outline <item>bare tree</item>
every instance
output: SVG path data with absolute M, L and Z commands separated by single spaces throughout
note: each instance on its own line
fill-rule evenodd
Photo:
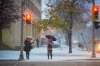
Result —
M 64 32 L 66 33 L 66 37 L 65 37 L 69 46 L 69 53 L 72 53 L 72 29 L 74 24 L 79 24 L 77 25 L 82 26 L 84 21 L 83 18 L 82 14 L 83 16 L 83 14 L 88 12 L 88 10 L 84 8 L 84 4 L 81 2 L 84 2 L 84 0 L 60 0 L 59 3 L 58 3 L 55 5 L 51 5 L 51 9 L 49 13 L 50 13 L 51 17 L 51 21 L 52 23 L 55 17 L 56 16 L 60 16 L 61 20 L 62 18 L 63 24 L 62 28 L 64 28 Z

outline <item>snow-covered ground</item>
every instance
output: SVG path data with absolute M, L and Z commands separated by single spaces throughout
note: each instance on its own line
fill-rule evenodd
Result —
M 58 48 L 53 48 L 53 59 L 52 60 L 50 59 L 48 60 L 47 55 L 47 48 L 45 47 L 41 47 L 39 48 L 35 48 L 31 50 L 30 55 L 30 59 L 27 61 L 59 61 L 69 60 L 82 59 L 100 59 L 100 55 L 96 55 L 98 56 L 95 58 L 91 58 L 91 53 L 87 52 L 89 51 L 83 51 L 79 49 L 81 48 L 73 48 L 73 53 L 71 54 L 68 53 L 68 47 Z M 5 50 L 7 51 L 3 50 L 5 51 L 0 51 L 0 60 L 18 60 L 19 58 L 19 56 L 20 52 L 18 51 L 13 51 Z M 26 61 L 25 55 L 25 53 L 24 51 L 24 57 Z

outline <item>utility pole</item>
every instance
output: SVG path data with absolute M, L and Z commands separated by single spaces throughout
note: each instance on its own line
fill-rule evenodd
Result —
M 95 58 L 96 57 L 95 46 L 95 32 L 94 25 L 93 23 L 92 32 L 92 57 Z
M 92 58 L 95 58 L 96 57 L 95 48 L 95 28 L 94 23 L 94 19 L 92 17 L 93 21 L 92 24 L 93 22 L 92 29 Z M 95 1 L 93 0 L 92 0 L 93 6 L 95 5 Z
M 23 29 L 24 25 L 23 20 L 23 0 L 21 0 L 21 33 L 20 40 L 21 44 L 20 53 L 19 59 L 20 61 L 24 60 L 23 49 Z

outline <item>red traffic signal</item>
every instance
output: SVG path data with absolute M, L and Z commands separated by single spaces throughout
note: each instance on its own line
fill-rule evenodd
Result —
M 25 21 L 27 24 L 31 24 L 32 18 L 33 17 L 29 14 L 25 15 Z
M 23 18 L 26 23 L 27 24 L 31 24 L 32 20 L 32 12 L 28 10 L 24 12 Z
M 92 5 L 92 12 L 93 20 L 98 20 L 99 16 L 99 6 L 98 5 L 94 5 L 93 7 Z

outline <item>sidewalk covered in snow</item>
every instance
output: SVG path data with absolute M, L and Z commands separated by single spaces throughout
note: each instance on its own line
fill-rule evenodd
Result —
M 91 53 L 87 51 L 84 51 L 79 48 L 73 48 L 73 53 L 71 54 L 68 53 L 68 48 L 67 47 L 61 48 L 53 48 L 53 59 L 51 60 L 50 58 L 48 61 L 47 54 L 47 48 L 45 47 L 41 47 L 39 48 L 35 48 L 31 50 L 30 55 L 30 59 L 28 60 L 26 60 L 25 55 L 25 51 L 24 53 L 24 57 L 25 61 L 40 61 L 44 62 L 49 61 L 60 61 L 71 60 L 80 59 L 78 60 L 83 59 L 100 59 L 100 55 L 96 55 L 98 56 L 95 58 L 91 58 Z M 20 51 L 15 51 L 5 50 L 7 51 L 3 50 L 5 51 L 0 51 L 0 60 L 18 60 L 19 58 Z

